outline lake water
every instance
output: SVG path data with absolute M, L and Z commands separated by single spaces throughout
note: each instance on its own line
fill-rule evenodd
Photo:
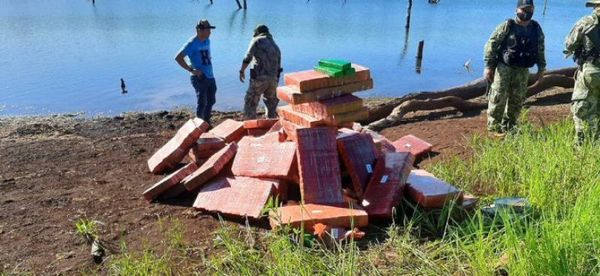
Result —
M 199 18 L 208 18 L 216 27 L 211 36 L 213 63 L 218 89 L 216 110 L 241 109 L 247 85 L 239 82 L 237 73 L 255 26 L 260 23 L 268 25 L 282 52 L 282 61 L 285 72 L 309 69 L 321 58 L 345 59 L 371 68 L 376 88 L 358 96 L 400 96 L 409 92 L 440 89 L 464 83 L 480 77 L 483 68 L 482 57 L 483 46 L 497 24 L 514 16 L 516 0 L 443 0 L 434 6 L 425 0 L 414 0 L 410 33 L 405 33 L 406 0 L 248 0 L 248 10 L 238 10 L 235 0 L 215 0 L 212 6 L 208 0 L 97 0 L 95 4 L 87 0 L 0 0 L 0 116 L 84 112 L 87 116 L 112 115 L 127 111 L 153 111 L 182 106 L 195 107 L 195 97 L 188 74 L 172 60 L 180 47 L 195 33 L 194 27 Z M 548 68 L 572 66 L 572 61 L 563 58 L 564 38 L 578 18 L 592 11 L 584 7 L 584 1 L 548 0 L 546 15 L 542 17 L 543 1 L 538 0 L 535 18 L 543 26 L 546 36 Z M 415 73 L 415 58 L 419 40 L 425 40 L 422 74 Z M 125 79 L 129 93 L 122 96 L 120 89 L 120 78 Z M 472 72 L 468 72 L 462 65 L 471 60 Z

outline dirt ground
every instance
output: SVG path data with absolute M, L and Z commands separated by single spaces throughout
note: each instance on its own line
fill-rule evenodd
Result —
M 177 217 L 185 226 L 186 238 L 199 248 L 197 254 L 210 255 L 213 231 L 219 227 L 219 222 L 210 215 L 200 214 L 191 209 L 191 199 L 165 203 L 148 203 L 141 197 L 142 191 L 162 177 L 148 173 L 146 161 L 156 150 L 166 142 L 191 114 L 184 111 L 173 111 L 147 114 L 128 114 L 112 118 L 81 118 L 77 116 L 18 117 L 0 119 L 0 253 L 0 272 L 31 272 L 35 274 L 74 274 L 86 269 L 97 269 L 90 257 L 89 247 L 80 236 L 75 235 L 75 223 L 80 217 L 99 221 L 100 237 L 116 247 L 124 240 L 130 249 L 134 250 L 149 246 L 160 249 L 162 236 L 158 219 L 166 217 Z M 393 141 L 407 134 L 413 134 L 430 142 L 438 154 L 432 158 L 424 161 L 420 165 L 435 162 L 445 157 L 456 155 L 469 158 L 468 138 L 474 135 L 488 135 L 485 130 L 485 111 L 462 114 L 449 109 L 435 112 L 413 114 L 401 125 L 383 130 L 382 134 Z M 547 92 L 529 101 L 529 118 L 540 125 L 569 117 L 569 91 L 561 89 Z M 217 121 L 227 118 L 239 118 L 240 113 L 223 113 L 217 115 Z

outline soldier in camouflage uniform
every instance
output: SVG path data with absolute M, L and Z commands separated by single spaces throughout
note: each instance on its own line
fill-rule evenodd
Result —
M 581 18 L 575 25 L 566 39 L 566 48 L 564 52 L 566 57 L 573 56 L 579 67 L 576 76 L 575 85 L 572 97 L 572 102 L 571 111 L 573 115 L 578 145 L 584 141 L 586 134 L 591 135 L 591 140 L 598 140 L 600 135 L 600 128 L 599 124 L 600 116 L 600 74 L 600 28 L 599 24 L 600 10 L 600 0 L 592 0 L 586 2 L 586 7 L 594 7 L 594 12 L 590 15 Z
M 276 90 L 281 70 L 281 56 L 279 48 L 273 39 L 266 25 L 258 25 L 255 29 L 253 38 L 251 41 L 239 72 L 240 76 L 240 81 L 244 83 L 245 75 L 245 70 L 252 61 L 253 67 L 250 72 L 250 83 L 245 97 L 244 114 L 247 119 L 256 119 L 256 110 L 262 94 L 264 97 L 264 102 L 267 108 L 267 118 L 277 118 L 276 108 L 279 101 L 276 95 Z
M 531 19 L 534 9 L 533 0 L 518 0 L 516 14 L 516 19 L 510 19 L 498 25 L 485 46 L 484 53 L 485 70 L 483 75 L 491 85 L 489 89 L 488 117 L 487 124 L 488 130 L 502 134 L 514 128 L 526 97 L 529 72 L 528 68 L 537 63 L 538 69 L 537 79 L 539 80 L 545 71 L 546 65 L 544 50 L 544 35 L 540 26 L 537 22 Z

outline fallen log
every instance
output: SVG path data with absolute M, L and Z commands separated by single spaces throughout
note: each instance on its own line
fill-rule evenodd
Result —
M 402 117 L 408 113 L 423 110 L 435 110 L 449 107 L 453 107 L 463 112 L 470 110 L 479 110 L 487 107 L 487 103 L 481 103 L 468 101 L 485 95 L 487 86 L 487 82 L 484 78 L 480 78 L 463 85 L 444 90 L 429 92 L 429 91 L 413 93 L 392 100 L 369 109 L 369 118 L 361 123 L 368 126 L 373 130 L 377 130 L 397 124 Z M 571 67 L 548 71 L 540 81 L 538 82 L 535 74 L 530 74 L 528 92 L 527 96 L 530 97 L 552 87 L 573 87 L 574 83 L 573 77 L 576 67 Z

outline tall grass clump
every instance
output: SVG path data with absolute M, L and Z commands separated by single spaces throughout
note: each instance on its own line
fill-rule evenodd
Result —
M 487 139 L 478 137 L 473 138 L 474 156 L 468 160 L 451 159 L 434 165 L 432 169 L 437 176 L 470 191 L 488 193 L 489 198 L 512 196 L 527 197 L 533 208 L 533 213 L 526 217 L 503 215 L 493 221 L 478 212 L 471 219 L 451 228 L 452 241 L 463 253 L 474 273 L 483 275 L 496 272 L 501 268 L 513 275 L 600 275 L 600 145 L 588 142 L 580 147 L 574 147 L 573 125 L 567 121 L 542 128 L 537 128 L 525 123 L 518 132 L 500 140 Z
M 138 275 L 142 276 L 149 275 L 173 275 L 182 274 L 189 265 L 181 265 L 186 262 L 191 263 L 191 259 L 184 256 L 189 246 L 184 239 L 184 226 L 178 219 L 170 219 L 166 220 L 162 219 L 159 222 L 160 229 L 163 234 L 161 241 L 162 244 L 161 251 L 155 251 L 146 241 L 141 251 L 134 250 L 130 250 L 124 241 L 121 242 L 120 247 L 119 254 L 112 256 L 108 261 L 107 266 L 110 275 Z

